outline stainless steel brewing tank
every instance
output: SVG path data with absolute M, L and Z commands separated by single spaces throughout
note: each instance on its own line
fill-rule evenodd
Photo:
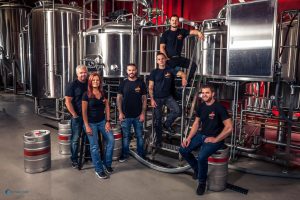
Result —
M 281 75 L 284 81 L 300 83 L 300 61 L 299 58 L 297 63 L 297 56 L 300 57 L 300 52 L 297 48 L 297 43 L 298 39 L 296 34 L 300 32 L 300 29 L 297 18 L 296 20 L 284 22 L 282 24 L 280 32 L 279 51 L 280 56 L 279 60 L 282 65 L 282 75 Z
M 103 76 L 111 78 L 122 77 L 126 76 L 126 67 L 128 63 L 134 63 L 138 64 L 139 46 L 139 34 L 137 30 L 132 30 L 132 26 L 131 22 L 109 22 L 100 26 L 100 25 L 95 26 L 88 30 L 85 36 L 85 58 L 88 60 L 93 59 L 99 56 L 102 58 L 103 70 Z
M 227 34 L 227 27 L 224 20 L 220 19 L 214 19 L 210 20 L 205 20 L 203 23 L 203 32 L 205 38 L 203 42 L 203 60 L 202 75 L 209 77 L 216 78 L 226 78 L 226 68 Z
M 82 9 L 78 7 L 60 4 L 55 4 L 53 9 L 53 4 L 41 4 L 37 7 L 32 9 L 30 16 L 29 29 L 30 29 L 32 46 L 30 53 L 32 56 L 32 90 L 33 96 L 43 98 L 62 98 L 65 94 L 65 90 L 68 83 L 71 82 L 76 75 L 75 68 L 80 63 L 79 52 L 79 39 L 78 34 L 80 30 L 79 22 L 82 15 Z
M 203 42 L 199 39 L 196 37 L 192 35 L 189 35 L 189 36 L 185 38 L 184 43 L 182 54 L 182 56 L 187 58 L 193 61 L 197 66 L 197 68 L 196 73 L 200 75 L 203 73 L 201 61 L 202 61 L 202 48 Z
M 19 48 L 19 44 L 20 40 L 19 35 L 22 29 L 27 23 L 26 19 L 28 14 L 31 8 L 20 4 L 8 3 L 6 4 L 0 5 L 0 62 L 0 75 L 2 75 L 3 69 L 5 64 L 11 71 L 11 63 L 13 59 L 16 63 L 17 69 L 17 73 L 18 79 L 21 83 L 25 83 L 24 76 L 24 70 L 20 64 L 20 57 L 21 57 Z
M 156 56 L 159 51 L 160 34 L 158 30 L 155 28 L 150 28 L 146 26 L 140 29 L 140 49 L 139 53 L 140 53 L 139 73 L 143 75 L 148 75 L 155 67 L 156 69 Z

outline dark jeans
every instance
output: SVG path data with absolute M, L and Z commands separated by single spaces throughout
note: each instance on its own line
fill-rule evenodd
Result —
M 198 172 L 198 179 L 199 183 L 206 183 L 208 168 L 208 157 L 215 153 L 218 150 L 222 147 L 224 143 L 223 141 L 216 143 L 204 143 L 204 141 L 207 136 L 204 135 L 199 132 L 191 139 L 189 146 L 185 148 L 181 147 L 180 147 L 179 151 L 180 153 L 183 157 L 190 165 L 195 172 Z M 201 148 L 199 152 L 198 153 L 198 159 L 197 161 L 195 157 L 192 153 L 192 151 L 200 147 Z
M 121 123 L 123 139 L 122 144 L 123 144 L 122 155 L 125 159 L 126 158 L 129 156 L 129 147 L 131 132 L 131 128 L 133 124 L 134 131 L 137 139 L 137 152 L 139 156 L 144 157 L 144 153 L 143 144 L 144 144 L 143 139 L 143 123 L 139 121 L 139 117 L 135 118 L 125 118 Z
M 81 116 L 76 117 L 78 118 L 71 118 L 71 128 L 72 132 L 71 139 L 71 161 L 74 162 L 78 162 L 78 146 L 79 138 L 81 134 L 83 127 L 83 120 Z
M 154 139 L 156 146 L 160 146 L 162 141 L 162 109 L 163 105 L 166 105 L 170 110 L 170 111 L 164 124 L 165 124 L 166 127 L 170 127 L 177 117 L 181 116 L 181 111 L 178 104 L 172 96 L 169 96 L 165 98 L 155 98 L 155 101 L 158 107 L 154 108 L 155 124 L 155 130 L 156 134 L 154 138 Z
M 169 66 L 175 69 L 177 67 L 185 68 L 188 69 L 190 64 L 190 60 L 184 57 L 173 57 L 168 60 L 167 61 L 167 66 Z M 196 66 L 195 62 L 192 62 L 189 75 L 188 80 L 187 78 L 188 82 L 189 82 L 193 77 L 197 68 L 197 64 Z

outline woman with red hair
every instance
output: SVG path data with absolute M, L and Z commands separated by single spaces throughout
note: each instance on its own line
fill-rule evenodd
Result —
M 100 75 L 96 73 L 92 73 L 89 77 L 88 82 L 88 91 L 83 95 L 82 102 L 82 112 L 84 124 L 84 128 L 87 134 L 90 144 L 90 150 L 93 164 L 95 168 L 95 172 L 98 177 L 104 179 L 108 178 L 108 174 L 113 172 L 112 166 L 111 168 L 114 143 L 114 139 L 110 124 L 110 111 L 109 102 L 104 93 L 102 87 L 102 83 Z M 98 131 L 100 131 L 105 141 L 105 154 L 103 162 L 102 162 L 99 151 L 98 136 Z

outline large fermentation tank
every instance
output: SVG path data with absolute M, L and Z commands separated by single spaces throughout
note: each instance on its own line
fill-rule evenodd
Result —
M 86 54 L 85 57 L 89 60 L 99 57 L 101 58 L 103 66 L 103 76 L 113 78 L 120 77 L 124 77 L 126 74 L 126 67 L 128 63 L 138 63 L 139 41 L 139 37 L 138 32 L 132 29 L 131 23 L 123 22 L 117 23 L 113 22 L 109 22 L 102 25 L 95 26 L 88 30 L 85 39 Z
M 143 27 L 142 29 L 141 27 L 140 39 L 141 43 L 140 48 L 140 59 L 139 70 L 140 74 L 148 75 L 156 66 L 156 56 L 159 51 L 160 34 L 157 30 L 153 28 Z
M 140 39 L 142 40 L 143 47 L 144 51 L 153 49 L 154 50 L 158 49 L 159 35 L 156 31 L 150 30 L 143 30 L 143 36 L 140 38 L 140 26 L 132 30 L 132 23 L 130 22 L 110 22 L 100 25 L 95 26 L 88 30 L 85 36 L 85 57 L 87 61 L 92 61 L 99 58 L 103 68 L 103 76 L 109 78 L 126 77 L 126 67 L 128 63 L 135 63 L 138 67 L 139 71 L 148 72 L 155 67 L 155 52 L 153 51 L 147 53 L 143 53 L 142 64 L 140 57 Z
M 279 60 L 282 65 L 282 75 L 281 75 L 283 79 L 284 80 L 288 82 L 295 82 L 299 84 L 300 82 L 300 63 L 299 59 L 300 55 L 299 46 L 298 46 L 300 42 L 299 39 L 300 35 L 300 28 L 299 24 L 298 19 L 293 19 L 295 20 L 291 20 L 284 22 L 281 24 L 279 45 Z
M 10 3 L 6 3 L 0 6 L 0 76 L 6 76 L 12 72 L 12 62 L 14 61 L 16 68 L 16 78 L 19 82 L 23 83 L 25 82 L 24 75 L 24 70 L 20 64 L 20 57 L 21 57 L 20 53 L 19 44 L 20 40 L 19 35 L 21 32 L 22 28 L 26 26 L 27 21 L 26 19 L 28 14 L 31 8 L 20 4 Z
M 205 20 L 203 23 L 203 31 L 204 35 L 203 48 L 203 62 L 202 73 L 200 72 L 203 76 L 211 77 L 216 78 L 226 78 L 226 62 L 227 40 L 227 27 L 225 24 L 225 20 L 221 19 L 213 19 L 211 20 Z
M 182 54 L 182 56 L 187 58 L 193 61 L 197 66 L 196 74 L 202 75 L 203 70 L 202 69 L 202 63 L 201 65 L 202 57 L 202 46 L 203 44 L 201 40 L 196 37 L 192 35 L 188 35 L 184 40 L 184 44 Z
M 29 31 L 31 33 L 30 40 L 32 42 L 30 52 L 32 59 L 32 90 L 33 96 L 41 98 L 60 98 L 64 96 L 67 84 L 72 81 L 76 74 L 75 70 L 77 65 L 80 63 L 79 52 L 79 39 L 78 34 L 80 30 L 80 19 L 82 16 L 82 12 L 81 8 L 71 5 L 56 4 L 54 5 L 48 2 L 41 2 L 34 8 L 30 14 Z

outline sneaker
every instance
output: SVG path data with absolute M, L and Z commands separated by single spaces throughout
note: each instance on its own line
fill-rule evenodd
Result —
M 164 124 L 163 123 L 163 127 L 169 134 L 174 135 L 176 132 L 176 130 L 171 127 L 172 126 L 168 127 Z
M 74 161 L 73 161 L 71 165 L 72 165 L 72 168 L 76 169 L 78 166 L 78 162 Z
M 107 174 L 111 174 L 114 170 L 113 171 L 112 167 L 106 167 L 105 170 L 107 173 Z
M 101 172 L 95 172 L 95 174 L 99 177 L 97 178 L 106 179 L 109 177 L 105 174 L 107 173 Z
M 122 163 L 127 161 L 128 157 L 121 156 L 119 159 L 119 162 Z
M 196 193 L 198 194 L 196 195 L 203 195 L 206 189 L 206 184 L 204 183 L 199 183 L 197 189 Z

